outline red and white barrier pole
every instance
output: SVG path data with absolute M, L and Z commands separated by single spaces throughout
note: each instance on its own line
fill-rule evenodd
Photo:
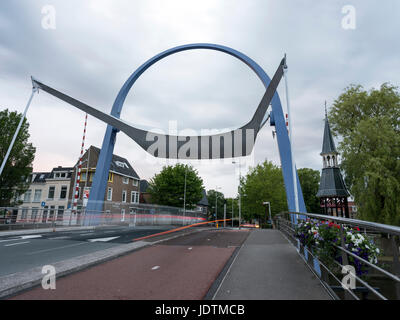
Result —
M 72 211 L 75 215 L 77 212 L 77 206 L 79 194 L 79 185 L 80 181 L 82 164 L 82 160 L 84 148 L 85 139 L 86 133 L 87 119 L 88 115 L 86 113 L 85 119 L 83 136 L 79 161 L 77 171 L 76 178 L 75 191 L 73 204 L 72 209 Z

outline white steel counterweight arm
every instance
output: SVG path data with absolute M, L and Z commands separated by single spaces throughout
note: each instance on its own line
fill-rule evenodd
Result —
M 290 144 L 291 156 L 292 164 L 293 184 L 294 188 L 295 208 L 296 212 L 299 212 L 299 202 L 298 198 L 297 181 L 297 176 L 295 168 L 295 163 L 293 155 L 293 148 L 292 131 L 292 127 L 291 122 L 292 124 L 290 113 L 290 105 L 289 98 L 287 73 L 288 69 L 286 65 L 286 58 L 285 61 L 284 72 L 285 86 L 286 100 L 287 106 L 287 110 L 289 121 L 288 119 L 289 125 L 289 136 Z

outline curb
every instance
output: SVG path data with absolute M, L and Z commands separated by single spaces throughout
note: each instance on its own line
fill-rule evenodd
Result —
M 59 278 L 105 262 L 133 252 L 139 249 L 153 245 L 179 237 L 202 231 L 205 229 L 198 229 L 190 232 L 183 232 L 170 237 L 152 242 L 139 241 L 115 247 L 102 250 L 92 253 L 61 261 L 51 264 L 55 267 L 56 273 L 56 277 Z M 42 267 L 36 267 L 29 270 L 0 277 L 0 299 L 5 299 L 18 293 L 32 288 L 41 284 L 44 275 L 42 273 Z
M 45 233 L 57 232 L 68 231 L 73 231 L 78 230 L 76 231 L 85 230 L 91 230 L 96 228 L 94 226 L 88 227 L 56 227 L 55 229 L 51 228 L 47 228 L 39 229 L 41 228 L 33 229 L 18 230 L 10 231 L 0 231 L 0 238 L 3 236 L 15 236 L 28 234 Z

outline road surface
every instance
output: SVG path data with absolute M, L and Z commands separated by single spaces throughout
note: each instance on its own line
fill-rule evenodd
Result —
M 155 226 L 139 227 L 111 227 L 88 230 L 62 231 L 38 233 L 19 235 L 0 236 L 0 277 L 8 274 L 25 271 L 32 268 L 45 265 L 75 257 L 127 243 L 132 242 L 132 240 L 138 238 L 169 230 L 174 227 L 169 226 L 159 227 Z
M 118 258 L 56 280 L 56 290 L 44 290 L 41 286 L 12 297 L 12 299 L 42 299 L 46 300 L 59 299 L 161 299 L 169 300 L 194 299 L 203 299 L 229 260 L 236 248 L 240 247 L 250 232 L 246 230 L 203 230 L 147 247 Z

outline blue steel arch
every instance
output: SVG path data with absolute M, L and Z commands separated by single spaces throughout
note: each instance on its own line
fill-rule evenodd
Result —
M 195 43 L 175 47 L 162 52 L 142 64 L 126 81 L 120 90 L 115 100 L 110 114 L 120 119 L 120 116 L 124 102 L 132 86 L 147 69 L 160 60 L 178 52 L 197 49 L 206 49 L 218 51 L 228 54 L 236 58 L 245 63 L 248 67 L 254 71 L 257 76 L 262 82 L 266 89 L 271 81 L 271 80 L 265 71 L 253 60 L 244 54 L 229 47 L 216 44 L 202 43 Z M 117 134 L 118 130 L 107 124 L 107 127 L 98 161 L 86 211 L 91 215 L 91 213 L 101 213 L 107 184 L 109 170 Z M 296 211 L 294 192 L 294 187 L 291 160 L 290 144 L 285 121 L 281 104 L 278 93 L 276 91 L 271 102 L 273 115 L 275 122 L 278 144 L 289 211 Z M 306 210 L 298 177 L 296 172 L 299 207 L 300 212 L 306 212 Z M 94 223 L 92 217 L 90 223 Z

